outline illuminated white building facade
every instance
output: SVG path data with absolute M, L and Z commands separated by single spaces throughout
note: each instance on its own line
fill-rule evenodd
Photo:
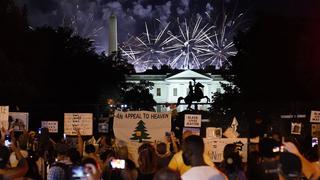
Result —
M 153 88 L 150 93 L 152 94 L 154 99 L 158 104 L 156 110 L 161 112 L 168 111 L 173 107 L 165 105 L 171 105 L 176 104 L 179 97 L 184 97 L 188 95 L 189 91 L 189 82 L 191 81 L 193 85 L 193 77 L 196 81 L 196 83 L 199 82 L 204 85 L 203 91 L 204 95 L 209 97 L 211 102 L 213 93 L 218 91 L 222 92 L 223 91 L 221 87 L 220 82 L 227 83 L 222 79 L 221 75 L 212 75 L 211 73 L 201 74 L 197 72 L 190 70 L 186 70 L 176 74 L 157 75 L 143 74 L 137 74 L 131 75 L 127 77 L 127 82 L 133 82 L 137 83 L 141 80 L 147 80 L 154 83 Z M 202 103 L 206 103 L 206 99 L 204 97 L 198 106 L 198 110 L 206 110 L 211 106 L 208 104 L 200 104 Z M 183 104 L 177 107 L 177 111 L 182 111 L 186 109 L 187 105 Z M 181 102 L 184 103 L 183 99 Z

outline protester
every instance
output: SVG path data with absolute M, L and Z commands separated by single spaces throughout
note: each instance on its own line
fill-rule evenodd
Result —
M 178 152 L 180 147 L 180 145 L 179 141 L 175 136 L 174 132 L 166 132 L 165 138 L 167 145 L 168 151 L 172 153 L 173 154 Z
M 169 163 L 172 157 L 172 154 L 171 153 L 167 151 L 167 147 L 165 143 L 161 142 L 160 142 L 156 144 L 156 150 L 158 158 L 157 165 L 157 169 L 161 169 L 168 166 Z
M 72 164 L 72 163 L 69 156 L 68 155 L 69 148 L 68 145 L 60 143 L 57 143 L 55 147 L 56 155 L 57 153 L 56 161 L 50 165 L 50 169 L 49 170 L 47 179 L 49 180 L 66 179 L 70 179 L 71 175 L 70 175 Z
M 254 174 L 258 175 L 255 178 L 263 180 L 278 180 L 279 176 L 279 161 L 281 149 L 280 143 L 271 138 L 264 138 L 260 140 L 259 145 L 259 150 L 261 158 L 261 162 L 258 165 L 257 169 L 254 170 L 258 171 Z
M 153 179 L 154 180 L 181 180 L 181 179 L 180 175 L 176 172 L 168 168 L 164 168 L 160 170 L 155 174 L 155 175 Z
M 157 168 L 157 158 L 156 154 L 155 149 L 150 143 L 143 143 L 138 149 L 138 155 L 139 153 L 138 162 L 139 167 L 138 170 L 138 180 L 152 180 L 153 177 L 156 172 Z
M 196 179 L 207 180 L 220 180 L 227 179 L 224 174 L 214 167 L 212 167 L 206 164 L 203 157 L 204 149 L 204 143 L 202 137 L 195 135 L 191 135 L 185 139 L 182 146 L 183 155 L 183 160 L 186 165 L 190 165 L 191 167 L 190 169 L 181 176 L 183 180 L 192 180 Z
M 285 142 L 283 143 L 285 150 L 286 150 L 291 153 L 299 157 L 301 161 L 302 165 L 302 171 L 305 177 L 312 180 L 316 180 L 320 178 L 320 171 L 318 171 L 316 165 L 311 163 L 311 162 L 306 159 L 299 151 L 297 147 L 291 142 Z
M 280 155 L 280 161 L 279 159 L 280 165 L 280 174 L 279 179 L 282 180 L 282 179 L 289 180 L 299 180 L 303 177 L 302 172 L 302 165 L 301 161 L 299 157 L 291 153 L 287 152 L 282 152 Z
M 224 159 L 221 163 L 220 168 L 222 171 L 222 172 L 226 174 L 229 180 L 246 180 L 246 178 L 243 167 L 242 162 L 242 158 L 240 155 L 236 145 L 234 144 L 227 144 L 224 148 L 224 150 L 223 155 Z
M 101 175 L 100 165 L 97 163 L 95 159 L 88 157 L 89 158 L 85 158 L 82 162 L 82 165 L 84 170 L 84 174 L 86 175 L 89 180 L 99 180 Z
M 179 151 L 178 153 L 174 154 L 174 155 L 170 161 L 168 167 L 173 170 L 179 172 L 180 175 L 182 175 L 192 167 L 187 165 L 183 162 L 182 153 L 183 155 L 183 151 Z M 205 163 L 212 167 L 214 167 L 215 166 L 208 156 L 208 155 L 204 153 L 203 156 Z M 185 138 L 192 135 L 192 131 L 188 131 L 190 130 L 186 131 L 185 131 L 182 136 L 183 142 Z
M 27 173 L 29 168 L 28 164 L 26 160 L 22 155 L 20 149 L 16 144 L 15 138 L 14 137 L 12 132 L 10 136 L 11 138 L 11 143 L 10 147 L 13 152 L 15 153 L 16 157 L 18 160 L 19 161 L 17 167 L 13 168 L 8 167 L 8 163 L 10 154 L 10 149 L 2 144 L 0 144 L 0 179 L 15 179 L 19 178 L 24 177 L 26 173 Z M 4 129 L 2 129 L 1 136 L 5 136 L 5 134 L 6 134 Z

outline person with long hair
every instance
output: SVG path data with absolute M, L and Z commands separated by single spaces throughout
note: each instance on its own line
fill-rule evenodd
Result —
M 138 171 L 138 180 L 152 180 L 155 173 L 156 173 L 157 167 L 157 157 L 155 149 L 150 143 L 144 143 L 146 144 L 142 144 L 138 149 L 138 155 L 139 153 L 138 162 L 139 166 Z

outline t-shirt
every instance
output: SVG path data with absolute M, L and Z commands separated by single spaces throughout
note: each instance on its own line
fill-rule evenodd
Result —
M 184 174 L 187 171 L 192 167 L 184 164 L 182 156 L 182 151 L 180 151 L 174 155 L 171 160 L 168 166 L 171 169 L 180 173 L 180 175 Z M 216 166 L 214 164 L 206 154 L 203 154 L 204 162 L 208 165 L 212 167 Z
M 219 171 L 216 168 L 208 166 L 195 166 L 197 167 L 193 167 L 186 172 L 181 176 L 182 180 L 197 180 L 195 179 L 204 180 L 226 180 L 227 178 Z

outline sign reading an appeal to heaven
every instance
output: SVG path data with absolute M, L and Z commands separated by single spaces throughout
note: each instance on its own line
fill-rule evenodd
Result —
M 24 112 L 9 112 L 9 126 L 10 130 L 11 128 L 15 131 L 21 131 L 25 130 L 23 129 L 28 130 L 29 114 L 30 113 Z
M 42 121 L 41 123 L 41 127 L 45 127 L 48 128 L 50 134 L 51 133 L 58 133 L 58 121 Z
M 248 147 L 247 138 L 204 138 L 205 147 L 205 151 L 209 156 L 212 160 L 214 162 L 219 162 L 223 161 L 223 153 L 224 147 L 228 144 L 235 144 L 237 147 L 237 149 L 240 153 L 243 159 L 242 160 L 243 162 L 247 162 L 247 155 Z
M 201 127 L 201 115 L 197 114 L 185 114 L 184 122 L 184 126 L 187 127 Z
M 9 117 L 9 106 L 0 106 L 0 128 L 3 127 L 6 129 L 8 129 L 9 125 L 8 119 Z
M 77 135 L 76 130 L 79 129 L 80 129 L 80 133 L 85 136 L 88 135 L 92 135 L 93 127 L 93 114 L 91 113 L 64 113 L 64 133 L 67 135 Z
M 140 142 L 138 143 L 147 142 L 154 142 L 155 140 L 159 140 L 163 141 L 165 136 L 165 132 L 171 132 L 171 114 L 169 113 L 152 112 L 146 111 L 129 111 L 125 112 L 119 111 L 115 111 L 114 116 L 113 130 L 116 138 L 128 142 Z
M 310 122 L 315 123 L 320 123 L 320 111 L 311 111 Z

